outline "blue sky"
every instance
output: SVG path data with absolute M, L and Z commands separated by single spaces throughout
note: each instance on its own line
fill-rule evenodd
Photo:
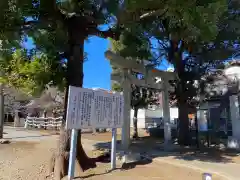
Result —
M 109 45 L 109 41 L 108 40 L 96 37 L 91 37 L 88 42 L 85 43 L 85 53 L 86 51 L 88 55 L 88 59 L 84 64 L 84 87 L 88 88 L 97 87 L 103 88 L 106 89 L 110 89 L 111 87 L 110 79 L 111 69 L 110 63 L 104 56 L 104 52 L 108 49 Z
M 111 83 L 110 79 L 111 69 L 110 62 L 104 56 L 104 52 L 108 49 L 109 45 L 109 40 L 100 38 L 98 37 L 90 37 L 88 41 L 87 40 L 85 44 L 84 51 L 88 53 L 88 58 L 86 62 L 84 62 L 84 82 L 83 86 L 86 88 L 90 88 L 97 87 L 105 89 L 111 89 Z M 32 40 L 28 38 L 28 41 L 23 43 L 23 46 L 27 48 L 31 48 L 34 46 Z M 169 64 L 165 61 L 157 68 L 164 70 L 166 70 L 169 66 Z
M 110 89 L 111 88 L 110 81 L 111 67 L 109 62 L 104 56 L 104 52 L 108 49 L 109 45 L 109 41 L 108 40 L 96 37 L 90 37 L 88 41 L 86 41 L 85 45 L 84 50 L 88 55 L 88 59 L 84 64 L 84 84 L 83 86 L 87 88 L 98 87 L 106 89 Z M 33 41 L 32 41 L 30 37 L 27 42 L 23 42 L 23 47 L 30 49 L 34 47 Z
M 85 43 L 85 53 L 86 51 L 88 55 L 88 59 L 84 64 L 84 87 L 88 88 L 97 87 L 103 88 L 106 89 L 111 89 L 111 83 L 110 79 L 111 69 L 110 62 L 104 56 L 104 52 L 110 47 L 109 43 L 110 43 L 108 40 L 96 37 L 91 37 L 88 42 Z M 162 66 L 157 67 L 160 69 L 165 70 L 170 66 L 167 62 L 168 61 L 163 61 L 161 65 Z

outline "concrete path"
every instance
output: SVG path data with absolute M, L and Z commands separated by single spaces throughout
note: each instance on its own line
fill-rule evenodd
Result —
M 26 131 L 26 129 L 22 128 L 16 128 L 8 126 L 4 126 L 4 131 L 3 138 L 8 140 L 15 141 L 24 141 L 33 142 L 40 141 L 44 139 L 46 139 L 50 137 L 56 137 L 56 135 L 45 135 L 37 131 Z
M 156 162 L 162 162 L 170 164 L 181 167 L 192 168 L 192 169 L 202 171 L 202 172 L 213 173 L 222 177 L 227 180 L 239 180 L 240 178 L 240 174 L 239 172 L 240 168 L 240 164 L 232 163 L 212 162 L 208 162 L 197 160 L 193 160 L 189 161 L 181 159 L 177 159 L 173 156 L 170 156 L 164 157 L 164 154 L 160 152 L 156 153 L 153 155 L 157 158 L 152 159 Z M 161 157 L 156 157 L 159 155 Z M 150 157 L 150 156 L 151 155 L 147 156 Z

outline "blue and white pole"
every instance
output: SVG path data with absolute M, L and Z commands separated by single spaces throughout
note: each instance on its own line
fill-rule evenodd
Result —
M 116 133 L 117 129 L 115 128 L 113 128 L 112 131 L 112 135 L 111 150 L 111 170 L 115 170 L 116 168 L 116 147 L 117 135 L 117 131 Z
M 70 180 L 74 179 L 75 168 L 76 152 L 77 139 L 78 135 L 78 130 L 76 129 L 72 129 L 71 134 L 71 138 L 70 153 L 69 161 L 68 174 L 68 180 Z

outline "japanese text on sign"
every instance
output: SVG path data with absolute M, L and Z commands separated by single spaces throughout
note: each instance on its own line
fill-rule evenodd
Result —
M 68 107 L 66 121 L 66 128 L 68 129 L 99 128 L 121 128 L 123 121 L 123 109 L 124 103 L 123 96 L 119 93 L 112 94 L 101 91 L 96 91 L 89 89 L 79 88 L 71 86 L 69 88 Z

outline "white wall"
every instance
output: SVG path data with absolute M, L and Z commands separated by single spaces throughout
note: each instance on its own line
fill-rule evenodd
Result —
M 139 109 L 138 112 L 138 128 L 145 128 L 145 109 Z M 130 114 L 131 122 L 130 123 L 130 127 L 133 127 L 133 121 L 134 111 L 135 110 L 131 109 Z
M 152 121 L 150 120 L 153 119 L 153 122 L 159 123 L 161 117 L 163 117 L 163 110 L 161 109 L 152 110 L 148 109 L 139 109 L 138 112 L 138 128 L 146 128 L 146 122 Z M 174 118 L 178 118 L 178 108 L 170 108 L 170 117 L 172 121 Z M 133 127 L 133 120 L 134 110 L 131 110 L 130 116 L 131 118 L 130 126 Z
M 174 118 L 178 118 L 178 108 L 170 108 L 170 120 L 173 120 Z

